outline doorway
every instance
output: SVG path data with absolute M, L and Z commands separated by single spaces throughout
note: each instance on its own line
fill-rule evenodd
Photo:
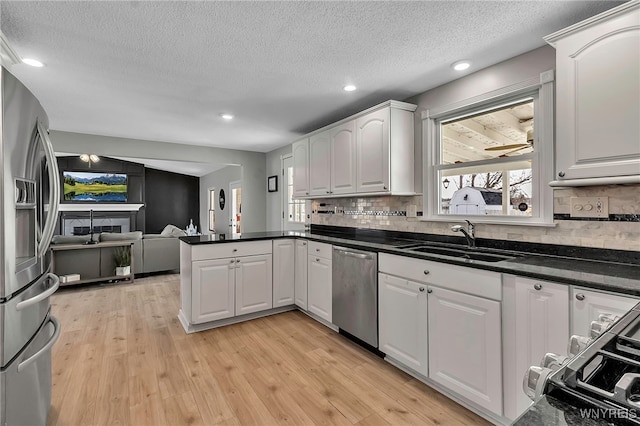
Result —
M 241 181 L 235 181 L 230 183 L 229 190 L 231 196 L 230 227 L 232 236 L 241 235 L 241 196 L 242 194 Z
M 293 198 L 293 159 L 291 155 L 282 157 L 283 180 L 282 203 L 282 230 L 289 231 L 303 230 L 305 223 L 306 208 L 304 200 L 298 200 Z

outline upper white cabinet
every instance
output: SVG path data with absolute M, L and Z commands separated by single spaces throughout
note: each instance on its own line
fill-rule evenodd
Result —
M 591 322 L 597 321 L 602 314 L 621 317 L 640 301 L 637 298 L 609 293 L 600 292 L 578 287 L 572 287 L 571 317 L 572 321 L 571 334 L 589 337 Z
M 522 381 L 525 373 L 530 366 L 539 364 L 545 354 L 551 352 L 565 356 L 569 334 L 569 289 L 567 285 L 514 276 L 503 276 L 503 366 L 505 378 L 504 401 L 504 416 L 513 421 L 533 403 L 523 392 Z
M 295 289 L 295 264 L 296 240 L 292 239 L 279 239 L 273 241 L 273 308 L 294 305 Z
M 331 145 L 331 188 L 330 193 L 334 195 L 343 194 L 348 194 L 356 192 L 356 142 L 355 121 L 351 120 L 347 122 L 331 129 L 330 143 Z
M 321 198 L 362 194 L 379 194 L 414 195 L 414 117 L 415 105 L 394 101 L 388 101 L 312 133 L 306 139 L 294 143 L 292 148 L 294 160 L 294 196 L 298 198 Z M 296 173 L 297 165 L 303 166 L 305 157 L 307 162 L 307 170 Z M 296 151 L 301 158 L 298 162 Z M 306 156 L 304 151 L 307 139 Z M 309 179 L 306 185 L 304 179 Z
M 331 178 L 330 174 L 331 168 L 330 130 L 312 135 L 309 139 L 309 192 L 311 196 L 326 196 L 330 194 L 331 186 Z
M 305 138 L 292 144 L 293 170 L 293 197 L 304 197 L 309 195 L 309 139 Z
M 629 2 L 549 36 L 544 39 L 556 48 L 556 180 L 551 184 L 557 186 L 572 186 L 614 183 L 640 183 L 640 2 Z

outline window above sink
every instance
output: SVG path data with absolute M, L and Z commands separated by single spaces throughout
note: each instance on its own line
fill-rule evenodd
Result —
M 488 93 L 448 106 L 429 110 L 423 113 L 424 221 L 447 221 L 467 219 L 480 223 L 517 224 L 553 226 L 553 195 L 548 183 L 553 177 L 553 70 L 541 74 L 540 79 L 534 79 Z

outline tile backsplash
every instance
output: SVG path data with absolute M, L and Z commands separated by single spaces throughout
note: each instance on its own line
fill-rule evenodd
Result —
M 554 203 L 555 227 L 544 227 L 479 224 L 475 227 L 476 237 L 517 241 L 640 251 L 640 185 L 608 185 L 588 187 L 554 189 Z M 398 231 L 449 235 L 452 222 L 430 222 L 406 213 L 416 209 L 419 213 L 423 208 L 423 196 L 406 197 L 387 196 L 385 197 L 362 197 L 313 200 L 311 224 L 390 230 Z M 570 197 L 584 197 L 609 196 L 609 206 L 610 220 L 572 220 L 568 218 Z

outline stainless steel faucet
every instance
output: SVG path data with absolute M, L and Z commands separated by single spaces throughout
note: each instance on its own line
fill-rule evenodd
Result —
M 475 243 L 474 226 L 469 220 L 465 220 L 467 223 L 467 229 L 465 230 L 463 225 L 453 225 L 450 229 L 454 232 L 461 232 L 465 235 L 468 244 L 471 249 L 476 247 Z

